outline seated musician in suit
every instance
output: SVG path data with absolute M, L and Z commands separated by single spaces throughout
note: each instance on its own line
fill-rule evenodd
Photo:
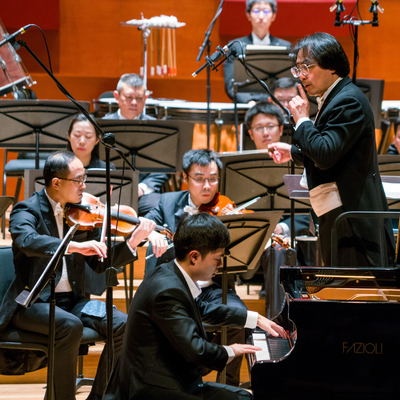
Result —
M 250 35 L 236 39 L 245 44 L 272 46 L 282 46 L 287 48 L 291 48 L 291 43 L 285 40 L 274 37 L 270 35 L 270 30 L 271 24 L 275 21 L 277 13 L 277 4 L 276 0 L 246 0 L 246 15 L 252 27 L 252 31 Z M 225 89 L 228 96 L 233 100 L 234 94 L 234 89 L 232 84 L 232 80 L 234 77 L 234 59 L 229 59 L 224 62 L 224 73 Z M 237 93 L 237 102 L 242 103 L 251 103 L 253 105 L 256 101 L 268 99 L 268 95 L 261 93 L 243 93 Z
M 84 114 L 78 114 L 72 118 L 68 130 L 68 143 L 67 150 L 73 151 L 82 163 L 85 169 L 106 169 L 106 162 L 99 159 L 99 140 L 93 126 Z M 110 169 L 115 170 L 115 165 L 110 162 Z
M 269 101 L 260 101 L 248 110 L 245 117 L 245 123 L 249 134 L 254 143 L 257 150 L 267 150 L 270 143 L 279 142 L 281 139 L 283 131 L 284 117 L 281 108 Z M 270 286 L 269 278 L 270 247 L 263 254 L 260 260 L 260 267 L 264 272 L 264 281 L 265 288 L 266 292 Z M 308 234 L 309 219 L 308 215 L 296 215 L 295 219 L 296 235 Z M 290 229 L 291 221 L 290 216 L 284 216 L 275 228 L 274 234 L 283 236 L 290 237 Z M 275 267 L 278 271 L 281 265 L 286 265 L 285 258 L 286 252 L 285 248 L 276 246 L 275 249 Z M 294 92 L 290 88 L 287 92 L 275 90 L 275 93 L 286 101 L 291 101 L 289 97 L 293 94 L 294 98 L 297 94 L 297 88 Z M 307 265 L 314 261 L 305 260 L 303 249 L 298 247 L 299 265 Z M 266 295 L 266 315 L 275 315 L 278 310 L 269 310 L 268 297 Z M 280 298 L 283 303 L 284 300 L 283 291 Z
M 244 390 L 226 385 L 202 381 L 202 369 L 221 370 L 234 358 L 238 358 L 247 353 L 253 353 L 261 348 L 250 345 L 238 344 L 223 346 L 208 342 L 203 328 L 202 321 L 212 324 L 253 328 L 258 326 L 276 336 L 286 337 L 285 329 L 257 313 L 219 304 L 212 304 L 202 301 L 199 295 L 201 291 L 198 282 L 210 280 L 222 264 L 222 259 L 230 240 L 228 229 L 214 216 L 203 212 L 185 218 L 180 222 L 175 233 L 174 240 L 176 258 L 156 268 L 147 275 L 135 294 L 129 313 L 126 333 L 121 356 L 108 384 L 104 400 L 163 399 L 251 399 L 251 394 Z
M 146 95 L 146 88 L 143 80 L 139 75 L 131 73 L 122 75 L 117 85 L 117 89 L 114 92 L 114 96 L 119 106 L 118 112 L 105 115 L 102 119 L 108 119 L 123 120 L 127 119 L 132 120 L 154 120 L 156 119 L 143 113 L 145 105 Z M 158 173 L 151 173 L 147 174 L 141 173 L 139 176 L 139 182 L 138 195 L 139 199 L 138 206 L 138 215 L 143 216 L 158 204 L 163 186 L 170 180 L 166 174 Z
M 394 141 L 389 147 L 387 151 L 387 155 L 399 155 L 400 153 L 400 117 L 398 117 L 395 122 L 394 125 L 394 130 L 395 134 Z
M 11 285 L 1 306 L 0 315 L 0 332 L 10 324 L 22 330 L 48 335 L 49 325 L 49 309 L 50 283 L 45 287 L 37 301 L 28 309 L 18 306 L 14 299 L 25 288 L 32 289 L 60 244 L 68 228 L 65 222 L 63 211 L 66 203 L 80 203 L 85 186 L 85 171 L 82 163 L 72 152 L 58 151 L 49 156 L 45 164 L 43 172 L 45 188 L 35 193 L 27 200 L 16 204 L 11 213 L 10 225 L 16 277 Z M 64 258 L 56 273 L 55 283 L 56 299 L 55 324 L 55 362 L 54 375 L 56 399 L 71 400 L 75 399 L 76 367 L 83 326 L 87 326 L 106 336 L 107 316 L 93 316 L 93 312 L 83 309 L 89 301 L 85 296 L 85 262 L 98 273 L 105 272 L 106 263 L 99 258 L 107 258 L 107 249 L 105 243 L 99 242 L 100 229 L 95 227 L 93 231 L 78 231 L 68 247 Z M 136 259 L 136 247 L 156 227 L 153 222 L 142 218 L 141 223 L 128 240 L 115 246 L 111 265 L 117 268 Z M 127 315 L 115 309 L 113 315 L 114 357 L 116 361 L 120 353 Z M 94 400 L 102 398 L 105 388 L 106 349 L 104 349 L 89 399 Z
M 160 225 L 167 224 L 168 228 L 174 233 L 180 220 L 186 214 L 197 214 L 202 205 L 211 204 L 219 195 L 218 189 L 219 169 L 222 165 L 213 150 L 200 149 L 198 150 L 191 150 L 184 155 L 183 160 L 184 179 L 187 183 L 189 190 L 177 192 L 162 193 L 160 202 L 157 207 L 144 216 Z M 157 256 L 146 260 L 145 272 L 146 276 L 158 265 L 169 262 L 175 258 L 175 252 L 173 248 L 167 249 L 168 244 L 163 235 L 153 232 L 149 237 L 150 244 L 147 252 L 148 256 L 153 253 Z M 210 279 L 204 282 L 199 282 L 202 289 L 199 299 L 214 304 L 220 304 L 222 300 L 222 289 L 214 280 Z M 227 383 L 236 386 L 240 384 L 240 368 L 242 359 L 239 357 L 228 365 L 227 372 Z M 239 343 L 245 343 L 245 331 L 241 329 L 228 329 L 228 344 Z M 233 284 L 228 292 L 228 305 L 237 307 L 246 312 L 246 307 L 242 300 L 235 294 Z M 219 335 L 213 339 L 219 340 Z

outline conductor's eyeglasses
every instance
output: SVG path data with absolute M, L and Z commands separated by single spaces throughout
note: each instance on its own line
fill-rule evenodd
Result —
M 310 73 L 309 72 L 310 67 L 314 66 L 316 64 L 302 64 L 299 66 L 295 66 L 291 68 L 291 72 L 294 77 L 297 78 L 299 77 L 301 73 L 305 76 L 306 76 Z

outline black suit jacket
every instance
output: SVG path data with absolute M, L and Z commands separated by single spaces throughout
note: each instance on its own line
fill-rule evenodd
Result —
M 234 78 L 234 59 L 229 58 L 225 61 L 223 65 L 224 69 L 224 73 L 225 89 L 228 96 L 233 100 L 234 96 L 234 91 L 232 83 L 232 79 Z M 269 96 L 265 93 L 255 93 L 237 92 L 237 103 L 247 103 L 252 100 L 257 101 L 264 100 L 268 100 Z M 271 36 L 270 35 L 271 46 L 283 46 L 291 49 L 291 43 L 285 40 Z M 253 44 L 253 39 L 251 34 L 249 35 L 235 40 L 243 42 L 245 44 Z M 240 54 L 240 46 L 237 44 L 234 45 L 237 50 Z
M 189 191 L 182 191 L 178 192 L 170 192 L 162 194 L 158 206 L 145 215 L 145 218 L 155 221 L 157 225 L 162 225 L 167 224 L 168 229 L 173 233 L 175 232 L 180 220 L 185 213 L 183 210 L 186 205 L 188 205 L 189 197 Z M 160 258 L 152 257 L 146 261 L 146 273 L 154 268 L 158 265 L 169 262 L 175 258 L 175 253 L 173 248 L 168 250 Z M 147 250 L 147 255 L 151 255 L 153 253 L 151 243 Z
M 10 230 L 13 241 L 13 248 L 16 277 L 5 296 L 0 308 L 0 334 L 10 321 L 17 308 L 17 304 L 14 300 L 25 287 L 32 289 L 42 273 L 61 242 L 59 237 L 56 223 L 52 207 L 43 189 L 39 192 L 35 192 L 28 200 L 17 203 L 10 214 Z M 85 262 L 94 270 L 99 273 L 104 272 L 106 264 L 99 261 L 97 256 L 86 256 L 76 253 L 65 256 L 68 273 L 69 282 L 76 298 L 83 297 L 85 293 Z M 119 267 L 137 259 L 132 253 L 124 241 L 114 247 L 113 267 Z M 78 231 L 72 240 L 80 242 L 91 240 L 99 240 L 101 231 L 97 228 L 92 231 Z M 50 295 L 50 285 L 47 285 L 40 295 L 42 301 L 47 301 Z M 62 262 L 56 272 L 55 284 L 57 285 L 61 277 L 62 267 Z M 65 224 L 64 233 L 69 228 Z
M 360 89 L 352 83 L 350 77 L 346 77 L 336 85 L 323 104 L 315 124 L 310 121 L 304 122 L 298 127 L 293 136 L 292 157 L 296 164 L 302 165 L 306 168 L 309 191 L 323 183 L 336 182 L 345 211 L 384 211 L 388 210 L 387 202 L 383 189 L 378 167 L 373 113 L 367 99 Z M 356 236 L 361 238 L 370 256 L 377 266 L 385 267 L 394 265 L 394 242 L 390 221 L 386 221 L 384 225 L 375 219 L 350 219 L 350 223 Z
M 246 320 L 246 312 L 238 308 L 206 303 L 197 298 L 193 299 L 185 279 L 173 260 L 159 267 L 147 276 L 137 290 L 129 312 L 123 347 L 118 363 L 111 376 L 104 400 L 163 399 L 184 398 L 184 395 L 196 394 L 202 388 L 202 367 L 222 371 L 228 359 L 227 352 L 222 346 L 208 342 L 201 321 L 212 324 L 243 327 Z

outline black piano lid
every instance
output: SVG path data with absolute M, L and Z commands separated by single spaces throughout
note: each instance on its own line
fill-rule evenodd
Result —
M 280 269 L 280 279 L 281 283 L 287 282 L 293 284 L 297 281 L 303 281 L 306 287 L 310 287 L 314 286 L 321 287 L 334 287 L 381 288 L 400 288 L 400 268 L 338 268 L 316 267 L 294 267 L 282 266 Z

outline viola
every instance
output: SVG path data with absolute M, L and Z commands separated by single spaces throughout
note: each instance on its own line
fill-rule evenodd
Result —
M 84 192 L 82 199 L 80 204 L 68 203 L 65 207 L 65 217 L 69 226 L 72 226 L 79 222 L 80 225 L 79 230 L 92 230 L 103 225 L 104 216 L 106 215 L 106 206 L 100 202 L 99 198 Z M 140 221 L 135 210 L 131 207 L 122 205 L 111 207 L 111 234 L 119 236 L 130 236 Z M 156 225 L 155 229 L 166 236 L 167 238 L 172 239 L 172 233 L 164 227 Z
M 227 215 L 231 213 L 235 213 L 236 207 L 235 203 L 226 196 L 222 195 L 218 192 L 217 192 L 214 197 L 209 203 L 200 205 L 199 211 L 208 213 L 212 215 Z M 253 211 L 243 209 L 236 212 L 241 214 L 244 213 L 249 213 Z

